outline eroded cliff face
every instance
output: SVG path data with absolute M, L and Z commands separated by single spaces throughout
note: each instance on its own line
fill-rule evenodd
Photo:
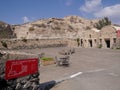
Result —
M 15 29 L 10 25 L 1 21 L 0 22 L 0 39 L 4 39 L 2 38 L 7 39 L 15 37 L 13 29 Z
M 55 18 L 43 19 L 28 23 L 23 24 L 21 25 L 15 26 L 15 30 L 14 32 L 16 35 L 18 39 L 26 38 L 27 39 L 34 39 L 49 38 L 75 38 L 80 36 L 83 31 L 89 29 L 93 28 L 94 24 L 98 21 L 96 20 L 90 20 L 86 19 L 76 16 L 66 16 L 68 17 L 60 18 Z

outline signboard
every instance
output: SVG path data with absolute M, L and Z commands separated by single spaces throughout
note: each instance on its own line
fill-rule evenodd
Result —
M 38 72 L 38 59 L 36 58 L 32 59 L 28 59 L 18 60 L 10 60 L 6 62 L 6 66 L 5 77 L 6 81 L 7 80 L 20 77 L 25 76 L 30 74 L 34 74 L 34 73 Z
M 117 30 L 117 37 L 120 37 L 120 30 Z

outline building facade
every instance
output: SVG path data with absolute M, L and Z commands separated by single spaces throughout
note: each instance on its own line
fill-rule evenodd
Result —
M 87 30 L 83 32 L 82 31 L 82 36 L 80 38 L 80 42 L 79 40 L 80 44 L 80 47 L 89 48 L 97 48 L 95 47 L 104 48 L 119 48 L 120 46 L 120 27 L 116 26 L 106 26 L 100 30 L 95 29 Z

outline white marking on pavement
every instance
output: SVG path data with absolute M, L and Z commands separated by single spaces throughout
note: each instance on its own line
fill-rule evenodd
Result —
M 78 72 L 78 73 L 71 75 L 70 78 L 73 78 L 83 73 L 84 72 Z
M 98 72 L 106 70 L 104 69 L 99 69 L 95 70 L 87 71 L 88 72 Z
M 56 80 L 56 83 L 60 83 L 66 80 L 68 80 L 78 76 L 79 75 L 83 73 L 84 72 L 79 72 L 77 73 L 72 75 L 68 77 L 62 78 L 58 80 Z
M 66 80 L 68 80 L 78 76 L 82 74 L 84 74 L 82 73 L 84 72 L 79 72 L 77 73 L 72 75 L 68 77 L 62 78 L 58 80 L 56 80 L 56 83 L 60 83 Z M 93 70 L 85 72 L 84 73 L 90 73 L 103 71 L 107 69 L 96 69 L 98 70 Z
M 117 77 L 118 76 L 120 76 L 114 73 L 109 73 L 109 75 Z

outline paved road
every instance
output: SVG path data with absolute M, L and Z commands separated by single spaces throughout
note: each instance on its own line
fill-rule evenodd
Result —
M 98 70 L 94 71 L 84 72 L 84 73 L 72 79 L 68 80 L 67 80 L 64 82 L 58 85 L 51 90 L 120 90 L 120 68 L 119 70 L 120 66 L 119 64 L 118 66 L 114 67 L 111 68 L 106 70 L 102 69 L 97 71 Z
M 79 72 L 83 72 L 81 74 L 76 77 L 65 81 L 57 85 L 53 88 L 50 90 L 120 90 L 120 50 L 104 49 L 94 49 L 90 48 L 88 49 L 80 48 L 76 48 L 76 50 L 75 54 L 71 55 L 70 58 L 70 66 L 68 67 L 56 67 L 56 65 L 43 66 L 42 65 L 40 69 L 41 73 L 40 80 L 42 82 L 46 82 L 52 80 L 57 80 L 62 79 L 71 75 L 75 74 Z M 46 49 L 37 50 L 31 51 L 36 53 L 40 52 L 44 52 L 49 56 L 53 56 L 58 55 L 57 52 L 64 48 L 48 48 Z
M 67 80 L 53 88 L 52 90 L 120 90 L 120 51 L 109 50 L 107 49 L 102 50 L 94 49 L 93 50 L 89 49 L 81 49 L 82 53 L 85 53 L 79 56 L 83 58 L 86 63 L 83 64 L 85 65 L 87 69 L 86 70 L 84 69 L 82 70 L 83 72 L 83 73 L 76 77 L 72 79 L 68 80 Z M 86 60 L 88 57 L 89 61 L 87 60 L 86 62 Z M 78 70 L 82 71 L 80 70 L 82 69 L 79 69 Z M 86 55 L 86 57 L 83 56 Z M 82 63 L 81 61 L 80 63 Z M 88 64 L 89 62 L 89 66 Z

